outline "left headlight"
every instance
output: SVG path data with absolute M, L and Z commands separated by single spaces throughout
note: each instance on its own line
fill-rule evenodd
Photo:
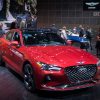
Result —
M 100 66 L 100 59 L 97 63 L 97 66 Z
M 42 62 L 37 62 L 37 63 L 41 68 L 42 70 L 53 71 L 60 71 L 61 69 L 61 68 L 55 65 L 52 65 L 46 64 Z

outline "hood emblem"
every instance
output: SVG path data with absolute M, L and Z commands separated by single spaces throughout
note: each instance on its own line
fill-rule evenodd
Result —
M 84 64 L 84 61 L 79 61 L 81 62 L 78 62 L 76 63 L 81 65 Z
M 87 68 L 86 68 L 82 67 L 84 68 L 79 68 L 78 71 L 80 73 L 86 73 L 87 72 Z

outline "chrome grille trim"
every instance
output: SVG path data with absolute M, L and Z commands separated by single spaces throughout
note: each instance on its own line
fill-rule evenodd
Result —
M 83 81 L 91 80 L 95 75 L 97 70 L 97 68 L 96 64 L 91 64 L 87 65 L 84 65 L 72 66 L 65 68 L 65 73 L 67 76 L 70 82 L 77 83 Z

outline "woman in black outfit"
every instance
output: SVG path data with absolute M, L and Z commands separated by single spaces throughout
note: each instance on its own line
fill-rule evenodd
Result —
M 10 26 L 10 31 L 12 29 L 16 29 L 17 28 L 17 24 L 15 20 L 14 22 L 12 22 Z
M 99 56 L 100 54 L 100 33 L 99 33 L 96 38 L 96 44 L 97 56 Z

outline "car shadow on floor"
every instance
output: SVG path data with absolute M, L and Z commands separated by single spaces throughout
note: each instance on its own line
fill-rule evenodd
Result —
M 92 91 L 93 91 L 93 88 L 91 87 L 91 88 L 80 89 L 80 90 L 73 90 L 73 91 L 64 91 L 64 92 L 61 92 L 59 91 L 58 93 L 57 91 L 55 92 L 55 91 L 39 91 L 38 94 L 37 94 L 39 97 L 45 97 L 46 98 L 64 99 L 65 98 L 73 100 L 73 99 L 80 97 L 80 100 L 82 99 L 82 96 L 87 96 L 87 95 L 91 94 Z M 80 96 L 80 95 L 82 95 Z M 72 99 L 72 98 L 74 98 Z M 76 100 L 78 100 L 76 99 Z
M 100 100 L 100 93 L 99 95 L 100 91 L 100 87 L 99 86 L 95 86 L 90 88 L 82 89 L 71 91 L 58 92 L 56 91 L 50 91 L 38 90 L 37 92 L 33 93 L 32 93 L 28 91 L 24 88 L 23 79 L 22 77 L 15 72 L 10 69 L 9 68 L 9 72 L 6 68 L 2 67 L 1 69 L 3 72 L 3 70 L 5 71 L 5 75 L 8 74 L 10 74 L 7 76 L 9 76 L 8 78 L 14 77 L 13 78 L 10 84 L 10 85 L 15 84 L 13 87 L 10 87 L 14 90 L 11 90 L 15 93 L 16 93 L 15 95 L 17 97 L 19 97 L 19 96 L 20 95 L 20 98 L 20 100 L 34 100 L 32 99 L 37 100 L 62 100 L 62 99 L 66 100 L 64 99 L 69 100 Z M 14 92 L 18 87 L 18 89 L 19 91 Z M 18 95 L 17 96 L 16 94 L 18 94 L 20 94 Z M 25 98 L 27 99 L 22 99 Z M 14 88 L 15 86 L 15 90 Z M 6 98 L 5 100 L 7 100 Z M 18 99 L 14 99 L 16 100 Z M 8 93 L 7 94 L 8 96 Z

